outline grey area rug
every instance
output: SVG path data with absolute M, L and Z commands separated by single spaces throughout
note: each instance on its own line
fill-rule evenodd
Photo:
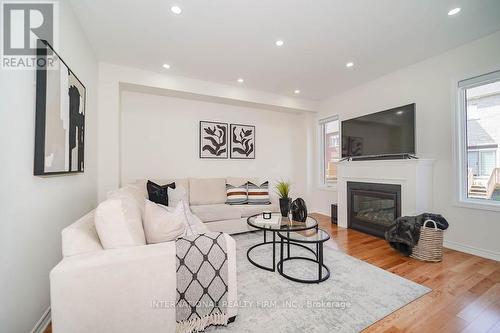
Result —
M 254 266 L 247 260 L 246 254 L 248 247 L 262 241 L 262 232 L 234 235 L 237 247 L 238 296 L 239 307 L 237 320 L 226 327 L 210 327 L 205 332 L 333 332 L 358 332 L 430 291 L 430 289 L 400 277 L 326 246 L 324 248 L 324 261 L 332 274 L 328 280 L 319 284 L 306 284 L 293 282 L 282 277 L 279 273 L 262 270 Z M 298 262 L 285 262 L 285 273 L 300 277 L 317 277 L 317 266 L 302 260 Z M 260 263 L 271 264 L 271 247 L 262 246 L 252 251 L 252 258 Z M 312 257 L 311 253 L 293 246 L 291 251 L 292 255 L 304 255 Z M 277 260 L 279 256 L 279 244 L 276 248 Z

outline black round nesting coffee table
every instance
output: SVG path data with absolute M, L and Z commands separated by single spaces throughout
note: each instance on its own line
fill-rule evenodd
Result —
M 301 231 L 286 231 L 277 232 L 280 239 L 280 260 L 277 264 L 277 269 L 280 275 L 292 281 L 304 283 L 319 283 L 327 280 L 330 276 L 330 270 L 323 262 L 323 243 L 330 239 L 330 235 L 324 230 L 316 228 L 316 229 Z M 317 263 L 318 269 L 318 279 L 303 279 L 292 276 L 284 272 L 284 263 L 288 261 L 296 261 L 299 260 L 303 260 Z M 308 248 L 315 255 L 314 259 L 308 257 L 298 256 L 290 256 L 290 248 L 288 244 L 293 244 L 296 245 L 303 244 L 316 245 L 316 252 L 315 252 Z M 284 244 L 288 245 L 287 253 L 287 257 L 284 259 Z
M 250 247 L 247 251 L 247 257 L 250 263 L 261 269 L 274 272 L 276 269 L 276 251 L 275 247 L 277 242 L 276 237 L 276 232 L 290 232 L 301 231 L 318 228 L 318 222 L 312 217 L 308 216 L 305 222 L 295 221 L 287 217 L 282 217 L 280 213 L 271 213 L 271 220 L 264 220 L 261 213 L 254 215 L 247 218 L 247 224 L 250 226 L 264 231 L 263 238 L 263 242 L 257 244 Z M 251 252 L 256 248 L 262 246 L 272 246 L 272 266 L 270 267 L 258 263 L 251 258 Z M 314 253 L 314 251 L 306 246 L 292 241 L 287 243 L 288 252 L 290 249 L 290 245 L 298 246 L 310 251 L 310 252 Z M 272 240 L 267 240 L 267 232 L 272 232 Z

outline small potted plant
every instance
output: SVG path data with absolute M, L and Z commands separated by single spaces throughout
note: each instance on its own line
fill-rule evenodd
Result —
M 280 210 L 283 217 L 287 217 L 289 212 L 290 207 L 291 199 L 289 196 L 290 189 L 292 185 L 288 182 L 282 180 L 278 182 L 274 185 L 275 191 L 278 195 L 279 196 Z

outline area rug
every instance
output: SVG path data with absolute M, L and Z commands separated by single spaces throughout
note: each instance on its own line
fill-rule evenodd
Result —
M 338 332 L 358 332 L 430 291 L 430 289 L 369 264 L 326 246 L 324 250 L 324 262 L 331 272 L 331 277 L 326 281 L 319 284 L 306 284 L 289 281 L 275 272 L 271 272 L 259 269 L 248 262 L 246 255 L 247 249 L 252 245 L 262 241 L 262 232 L 235 235 L 237 247 L 237 260 L 239 309 L 236 321 L 225 327 L 209 327 L 206 332 Z M 285 273 L 304 278 L 317 276 L 317 268 L 305 261 L 296 262 L 290 261 L 285 264 Z M 260 263 L 271 264 L 271 246 L 256 248 L 252 253 L 252 258 Z M 294 246 L 291 251 L 293 255 L 313 256 L 312 254 Z M 279 255 L 279 244 L 276 248 L 277 259 Z

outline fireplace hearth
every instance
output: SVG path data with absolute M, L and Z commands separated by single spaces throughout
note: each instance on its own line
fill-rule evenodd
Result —
M 384 238 L 385 231 L 395 219 L 401 216 L 401 186 L 392 184 L 353 182 L 347 181 L 347 188 L 348 227 L 354 229 L 379 237 Z

